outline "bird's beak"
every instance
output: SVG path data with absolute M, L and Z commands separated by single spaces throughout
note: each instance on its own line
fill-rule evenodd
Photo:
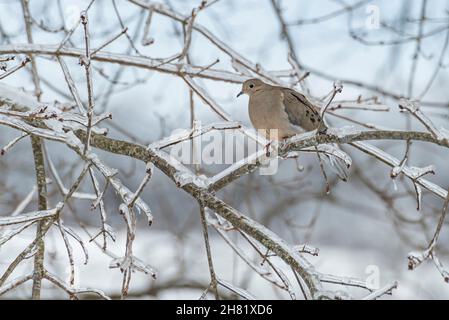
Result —
M 242 91 L 237 94 L 237 98 L 243 94 L 245 93 Z

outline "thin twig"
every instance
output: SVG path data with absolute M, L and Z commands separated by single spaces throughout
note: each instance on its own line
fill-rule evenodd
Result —
M 29 57 L 27 57 L 21 61 L 21 63 L 12 68 L 11 68 L 2 74 L 0 74 L 0 80 L 4 79 L 5 78 L 13 73 L 27 65 L 31 60 Z
M 199 203 L 200 207 L 200 215 L 205 245 L 210 276 L 211 283 L 210 284 L 211 290 L 212 290 L 216 300 L 219 300 L 219 296 L 217 286 L 218 282 L 217 279 L 213 265 L 212 257 L 209 240 L 209 237 L 207 229 L 207 221 L 206 217 L 205 208 L 203 204 Z

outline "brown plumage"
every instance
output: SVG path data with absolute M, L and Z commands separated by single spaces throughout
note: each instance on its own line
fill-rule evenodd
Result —
M 265 135 L 268 140 L 281 140 L 306 131 L 312 131 L 319 128 L 323 120 L 319 112 L 319 108 L 313 105 L 304 95 L 289 88 L 269 85 L 258 79 L 249 79 L 243 83 L 242 90 L 237 96 L 243 94 L 247 94 L 249 98 L 248 110 L 250 119 L 254 127 Z M 328 160 L 334 170 L 342 180 L 346 181 L 349 174 L 349 165 L 333 154 L 326 154 Z M 342 153 L 336 145 L 329 146 Z
M 251 79 L 244 82 L 242 88 L 242 92 L 238 95 L 243 94 L 249 94 L 249 116 L 252 123 L 256 129 L 261 130 L 265 133 L 269 130 L 278 129 L 278 141 L 302 132 L 314 130 L 318 128 L 322 120 L 317 109 L 304 95 L 289 88 L 269 85 L 257 79 Z

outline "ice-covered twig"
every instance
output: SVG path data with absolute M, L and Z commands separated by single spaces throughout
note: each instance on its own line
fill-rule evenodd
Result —
M 367 287 L 367 283 L 364 280 L 352 277 L 339 276 L 327 274 L 320 274 L 320 279 L 323 283 L 324 282 L 343 285 L 362 288 L 370 291 L 372 290 Z
M 210 106 L 212 110 L 216 113 L 223 119 L 227 121 L 231 121 L 231 119 L 230 115 L 217 104 L 203 88 L 196 84 L 196 83 L 190 76 L 186 75 L 183 78 L 184 80 L 189 86 L 206 104 Z
M 128 28 L 126 26 L 125 28 L 121 30 L 121 32 L 114 36 L 113 37 L 102 44 L 95 49 L 91 51 L 91 56 L 93 56 L 98 52 L 110 44 L 123 35 L 128 31 Z
M 150 37 L 149 38 L 149 33 L 153 15 L 153 10 L 147 10 L 149 11 L 148 14 L 145 24 L 144 29 L 142 36 L 141 43 L 143 46 L 147 46 L 152 44 L 153 42 L 154 44 L 154 39 Z
M 144 178 L 141 182 L 139 186 L 134 194 L 128 204 L 129 207 L 133 207 L 135 202 L 138 198 L 142 192 L 144 188 L 148 182 L 151 178 L 154 169 L 154 165 L 151 163 L 147 163 L 146 169 L 146 173 Z
M 239 247 L 230 239 L 228 235 L 215 224 L 212 224 L 215 228 L 218 233 L 236 254 L 255 272 L 258 274 L 264 279 L 282 289 L 285 289 L 285 285 L 277 280 L 273 275 L 273 274 L 269 269 L 264 266 L 261 266 L 253 262 L 240 247 Z
M 60 51 L 70 39 L 74 32 L 78 27 L 81 22 L 81 18 L 79 19 L 77 19 L 70 29 L 66 34 L 63 40 L 62 40 L 57 48 L 57 53 L 61 52 Z M 84 12 L 88 12 L 95 0 L 91 0 L 88 5 L 84 11 Z
M 75 101 L 77 106 L 80 113 L 81 114 L 85 114 L 86 112 L 85 108 L 82 102 L 77 89 L 74 81 L 66 64 L 63 59 L 58 55 L 57 54 L 57 59 L 60 65 L 64 75 L 66 82 L 67 85 L 71 94 Z
M 323 119 L 320 123 L 318 130 L 319 133 L 325 133 L 328 127 L 326 123 L 324 120 L 324 116 L 328 108 L 334 99 L 337 94 L 337 93 L 341 93 L 343 89 L 341 82 L 337 81 L 333 83 L 333 89 L 328 101 L 327 102 L 321 109 L 320 112 L 320 118 Z
M 103 251 L 105 251 L 107 247 L 107 236 L 109 235 L 112 240 L 115 241 L 115 236 L 111 226 L 106 224 L 107 216 L 103 198 L 106 191 L 109 185 L 109 180 L 106 180 L 106 184 L 102 192 L 100 192 L 99 184 L 94 171 L 91 167 L 89 172 L 95 192 L 97 198 L 95 200 L 91 206 L 93 210 L 98 206 L 99 206 L 101 226 L 101 230 L 93 237 L 92 237 L 90 241 L 93 241 L 97 236 L 102 235 L 103 239 Z
M 28 57 L 27 57 L 21 61 L 20 64 L 17 65 L 11 68 L 2 74 L 0 74 L 0 80 L 1 80 L 7 77 L 18 70 L 24 67 L 28 63 L 32 60 Z
M 55 208 L 46 210 L 38 211 L 27 213 L 22 214 L 18 216 L 12 217 L 0 217 L 0 226 L 4 226 L 22 223 L 39 220 L 54 216 L 58 211 L 61 206 L 61 203 L 58 203 Z
M 77 298 L 76 296 L 79 294 L 94 294 L 99 296 L 103 299 L 107 300 L 111 300 L 110 299 L 102 290 L 90 288 L 77 288 L 67 284 L 56 276 L 46 271 L 44 274 L 44 278 L 51 282 L 58 287 L 64 290 L 70 297 Z
M 63 240 L 66 249 L 69 262 L 70 273 L 69 282 L 69 287 L 73 287 L 75 280 L 75 270 L 73 254 L 73 250 L 71 245 L 68 239 L 67 234 L 63 227 L 62 226 L 62 222 L 61 219 L 57 225 Z
M 162 149 L 184 141 L 190 140 L 214 130 L 224 130 L 237 129 L 241 128 L 241 124 L 238 122 L 221 122 L 219 123 L 213 123 L 203 126 L 197 127 L 195 131 L 191 130 L 184 130 L 182 131 L 159 140 L 149 145 L 149 148 L 156 149 Z
M 307 244 L 303 244 L 299 245 L 296 245 L 292 247 L 299 252 L 303 253 L 307 253 L 313 256 L 318 256 L 319 254 L 319 248 L 313 247 Z
M 15 60 L 15 56 L 11 55 L 11 56 L 0 57 L 0 63 L 3 63 Z
M 445 270 L 442 264 L 436 256 L 435 251 L 438 241 L 438 239 L 446 217 L 449 205 L 449 191 L 444 203 L 442 212 L 432 239 L 428 245 L 427 249 L 423 251 L 417 252 L 410 252 L 408 256 L 409 262 L 408 266 L 411 271 L 418 266 L 424 261 L 428 259 L 432 259 L 435 265 L 443 277 L 444 281 L 449 283 L 449 271 Z
M 434 263 L 437 269 L 441 275 L 443 279 L 446 283 L 449 283 L 449 272 L 443 265 L 440 261 L 438 257 L 433 253 L 432 254 L 432 260 Z
M 294 71 L 296 78 L 297 78 L 296 83 L 295 85 L 302 82 L 302 81 L 310 75 L 310 72 L 306 71 L 307 72 L 302 72 L 297 60 L 293 55 L 292 52 L 289 52 L 287 58 L 287 59 L 289 63 L 292 67 Z
M 84 30 L 85 48 L 85 55 L 80 57 L 80 64 L 85 67 L 86 78 L 88 98 L 87 113 L 88 122 L 87 127 L 87 139 L 86 139 L 83 153 L 86 154 L 89 149 L 91 136 L 92 131 L 91 130 L 94 124 L 92 119 L 94 115 L 94 102 L 93 91 L 92 74 L 91 55 L 90 42 L 89 25 L 89 21 L 87 11 L 82 11 L 80 18 Z
M 18 142 L 24 138 L 28 136 L 28 134 L 26 133 L 22 133 L 21 135 L 15 138 L 8 143 L 3 147 L 0 150 L 0 156 L 2 156 Z
M 88 262 L 89 258 L 87 247 L 85 245 L 83 240 L 82 239 L 74 230 L 67 226 L 61 223 L 63 222 L 59 221 L 59 226 L 63 229 L 65 233 L 69 235 L 78 242 L 83 251 L 85 260 L 84 262 L 85 266 Z
M 360 141 L 355 142 L 351 142 L 350 144 L 365 153 L 375 157 L 382 162 L 392 167 L 396 167 L 400 164 L 400 160 L 378 148 L 374 146 Z M 415 183 L 433 193 L 441 198 L 445 199 L 447 196 L 447 191 L 435 184 L 421 177 L 417 177 L 416 170 L 407 166 L 403 166 L 402 171 L 404 175 L 411 179 Z
M 0 287 L 0 295 L 2 295 L 11 290 L 15 288 L 33 278 L 33 274 L 27 274 L 29 275 L 22 276 L 15 279 L 1 286 Z
M 367 111 L 386 112 L 390 111 L 390 107 L 386 105 L 378 103 L 365 101 L 355 101 L 357 102 L 349 101 L 341 101 L 337 102 L 332 102 L 328 108 L 328 111 L 343 110 L 362 110 Z
M 152 276 L 152 278 L 156 279 L 157 275 L 157 271 L 151 266 L 150 265 L 145 263 L 140 259 L 132 255 L 132 259 L 130 261 L 130 267 L 134 270 L 136 270 Z M 123 266 L 124 260 L 125 257 L 119 257 L 111 252 L 107 250 L 106 249 L 105 253 L 110 256 L 114 258 L 113 259 L 110 263 L 109 267 L 112 268 L 120 268 Z
M 45 157 L 48 163 L 48 166 L 53 177 L 59 190 L 64 197 L 69 191 L 65 186 L 61 179 L 51 158 L 45 145 L 44 147 L 44 151 Z M 72 195 L 73 198 L 89 200 L 91 200 L 95 199 L 95 195 L 93 194 L 81 192 L 74 192 Z
M 210 277 L 210 289 L 212 290 L 216 300 L 220 299 L 219 298 L 218 287 L 217 289 L 218 280 L 214 268 L 213 264 L 211 248 L 210 248 L 208 228 L 207 227 L 206 210 L 203 203 L 199 200 L 200 214 L 201 223 L 202 225 L 203 237 L 205 245 L 208 264 Z
M 445 136 L 438 130 L 430 119 L 421 111 L 419 107 L 419 103 L 416 101 L 410 101 L 405 99 L 401 99 L 399 103 L 399 107 L 401 110 L 405 110 L 409 112 L 419 120 L 433 136 L 435 138 L 439 140 L 441 140 L 445 139 Z
M 13 229 L 8 232 L 4 234 L 0 237 L 0 247 L 15 236 L 20 233 L 27 228 L 32 225 L 35 221 L 30 221 L 17 228 Z
M 397 288 L 398 287 L 398 283 L 395 281 L 394 281 L 375 291 L 364 297 L 363 300 L 375 300 L 380 297 L 386 294 L 391 294 L 391 292 L 392 290 Z
M 218 284 L 236 294 L 246 300 L 256 300 L 255 296 L 248 292 L 248 291 L 241 288 L 237 287 L 229 282 L 226 281 L 220 278 L 217 278 L 217 280 Z

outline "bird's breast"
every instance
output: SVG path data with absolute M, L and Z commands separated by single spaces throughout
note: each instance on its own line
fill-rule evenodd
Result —
M 257 130 L 261 130 L 264 132 L 267 130 L 277 129 L 280 137 L 290 136 L 295 134 L 291 126 L 283 109 L 280 99 L 266 99 L 262 96 L 255 95 L 250 97 L 249 104 L 249 116 L 252 124 Z
M 266 101 L 262 101 L 264 100 L 251 97 L 249 103 L 249 116 L 253 126 L 257 129 L 268 129 L 272 128 L 273 122 L 273 118 L 276 112 L 275 106 Z

